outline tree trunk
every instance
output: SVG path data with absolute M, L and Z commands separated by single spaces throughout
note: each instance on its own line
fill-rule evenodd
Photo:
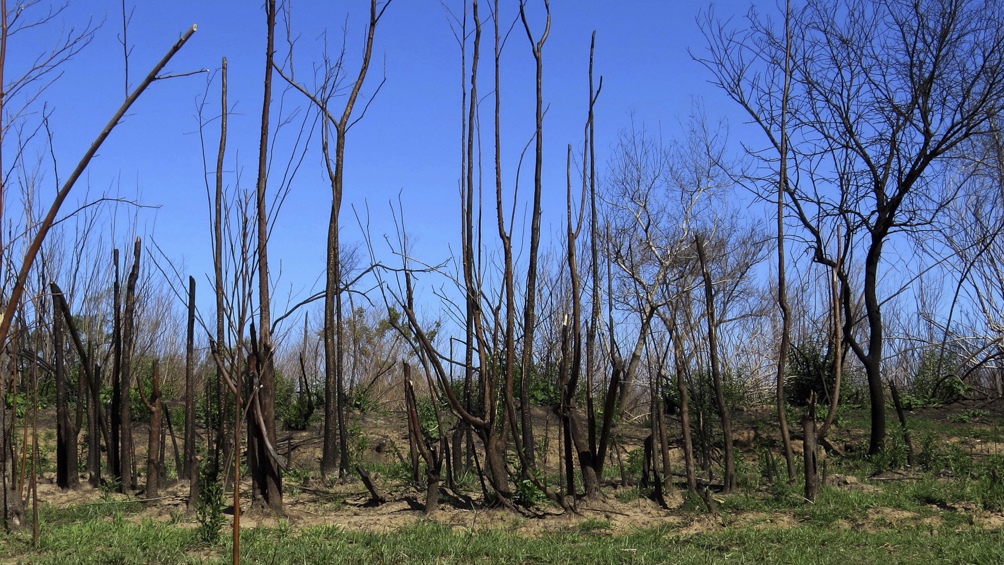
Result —
M 152 390 L 148 399 L 143 391 L 143 385 L 141 381 L 137 381 L 137 386 L 144 404 L 151 412 L 150 417 L 146 472 L 147 478 L 145 495 L 147 499 L 157 498 L 162 484 L 162 470 L 163 466 L 161 457 L 162 419 L 162 406 L 159 382 L 159 363 L 155 360 L 152 367 Z
M 803 418 L 803 454 L 804 458 L 805 498 L 810 501 L 814 501 L 819 491 L 819 480 L 817 460 L 815 399 L 814 393 L 810 393 L 809 403 Z
M 223 171 L 227 134 L 228 108 L 227 104 L 228 72 L 228 60 L 223 56 L 221 72 L 221 101 L 220 138 L 216 164 L 215 189 L 213 204 L 213 214 L 214 292 L 216 309 L 215 320 L 215 342 L 220 349 L 224 346 L 226 337 L 224 319 L 225 314 L 223 260 L 223 198 Z M 213 468 L 219 471 L 227 435 L 226 403 L 228 397 L 222 375 L 224 367 L 218 364 L 215 374 L 215 391 L 210 391 L 207 385 L 207 405 L 211 393 L 215 393 L 217 414 L 219 427 L 215 442 L 208 445 L 212 449 Z M 208 422 L 210 410 L 206 409 L 207 423 L 207 436 L 211 431 Z M 237 385 L 238 395 L 241 390 Z
M 787 298 L 786 267 L 784 227 L 784 206 L 788 185 L 788 138 L 787 127 L 791 69 L 791 5 L 788 1 L 785 10 L 785 37 L 784 82 L 781 107 L 779 157 L 779 174 L 777 210 L 778 305 L 782 319 L 782 325 L 777 364 L 775 396 L 776 412 L 789 481 L 795 481 L 795 472 L 794 458 L 786 416 L 784 389 L 787 362 L 790 345 L 790 310 Z
M 533 342 L 536 320 L 537 268 L 540 237 L 543 153 L 543 128 L 544 106 L 542 94 L 543 78 L 543 67 L 542 50 L 549 34 L 551 19 L 549 4 L 545 1 L 546 22 L 544 30 L 539 39 L 535 41 L 526 18 L 523 2 L 520 2 L 520 16 L 530 43 L 536 66 L 536 84 L 535 88 L 536 100 L 535 157 L 533 203 L 531 218 L 530 246 L 527 270 L 525 307 L 524 308 L 524 334 L 520 398 L 522 410 L 522 440 L 525 460 L 529 467 L 534 467 L 534 458 L 535 454 L 529 397 L 529 380 L 533 367 Z
M 324 334 L 323 339 L 325 363 L 325 389 L 324 426 L 322 444 L 321 473 L 324 478 L 333 475 L 339 468 L 339 420 L 337 380 L 342 376 L 338 370 L 338 329 L 336 325 L 336 302 L 335 298 L 339 277 L 338 240 L 338 206 L 333 199 L 329 216 L 326 257 L 326 282 L 324 300 Z
M 92 365 L 91 381 L 88 386 L 87 419 L 88 450 L 87 459 L 89 483 L 93 488 L 101 484 L 101 466 L 100 451 L 99 422 L 102 422 L 100 393 L 101 371 L 99 366 Z M 87 363 L 92 363 L 93 355 L 88 355 Z
M 859 357 L 865 369 L 869 389 L 871 424 L 869 448 L 868 455 L 874 455 L 883 451 L 886 432 L 885 402 L 881 371 L 883 342 L 883 330 L 879 299 L 877 293 L 877 279 L 883 239 L 875 234 L 866 256 L 864 280 L 864 294 L 869 334 L 867 354 Z
M 255 469 L 251 468 L 251 459 L 249 455 L 249 471 L 255 483 L 256 492 L 274 513 L 281 514 L 283 509 L 280 464 L 268 455 L 267 445 L 274 445 L 276 436 L 274 407 L 275 395 L 273 350 L 271 336 L 270 289 L 268 254 L 268 210 L 266 198 L 268 154 L 269 120 L 274 52 L 274 38 L 276 15 L 276 0 L 269 0 L 265 3 L 267 19 L 267 40 L 265 64 L 263 102 L 259 143 L 258 170 L 256 188 L 256 209 L 259 315 L 260 338 L 255 356 L 257 383 L 257 388 L 252 396 L 256 401 L 248 414 L 256 414 L 262 421 L 249 428 L 249 454 L 256 451 Z
M 4 528 L 10 530 L 22 527 L 25 521 L 24 508 L 16 487 L 16 458 L 13 437 L 15 411 L 9 408 L 6 401 L 0 399 L 0 519 Z M 0 392 L 4 393 L 4 399 L 8 391 L 13 391 L 15 380 L 14 363 L 10 363 L 11 372 L 0 377 Z M 4 352 L 9 353 L 10 349 Z M 12 355 L 8 358 L 13 359 Z
M 194 350 L 195 308 L 196 282 L 194 277 L 189 276 L 187 331 L 186 335 L 185 400 L 185 417 L 184 440 L 183 470 L 180 478 L 187 478 L 193 486 L 198 484 L 198 467 L 196 463 L 196 431 L 195 408 L 196 392 L 195 387 Z
M 72 419 L 69 407 L 65 361 L 65 321 L 57 304 L 58 299 L 54 298 L 52 310 L 55 384 L 56 390 L 56 422 L 57 428 L 56 471 L 56 482 L 58 487 L 62 489 L 72 489 L 77 487 L 79 483 L 78 471 L 77 430 L 76 426 Z
M 138 237 L 134 243 L 133 262 L 127 280 L 122 329 L 122 357 L 119 376 L 120 388 L 122 396 L 120 409 L 121 415 L 121 451 L 120 460 L 122 481 L 121 486 L 121 492 L 126 493 L 135 488 L 135 477 L 133 469 L 134 449 L 132 430 L 132 421 L 129 397 L 131 386 L 132 361 L 134 346 L 136 342 L 135 332 L 136 304 L 136 288 L 139 275 L 141 251 L 141 241 Z
M 695 238 L 696 248 L 703 273 L 708 327 L 708 345 L 710 353 L 711 372 L 716 400 L 723 430 L 725 459 L 724 480 L 724 493 L 732 493 L 736 487 L 734 445 L 733 447 L 730 412 L 724 394 L 724 389 L 720 367 L 717 337 L 717 322 L 715 311 L 713 284 L 707 262 L 703 239 L 699 233 Z
M 418 415 L 417 401 L 411 379 L 411 366 L 405 363 L 403 367 L 404 375 L 405 399 L 409 430 L 410 441 L 421 455 L 426 465 L 426 490 L 425 515 L 434 514 L 438 508 L 440 476 L 443 461 L 444 431 L 440 429 L 441 438 L 427 438 L 423 432 Z M 437 452 L 436 443 L 440 444 Z
M 672 338 L 674 343 L 674 361 L 676 376 L 676 385 L 680 403 L 680 410 L 681 430 L 683 442 L 685 468 L 688 490 L 694 494 L 697 490 L 696 469 L 691 429 L 688 388 L 684 376 L 683 341 L 676 327 L 674 327 Z
M 121 460 L 122 396 L 121 380 L 120 376 L 122 356 L 122 311 L 119 250 L 114 248 L 113 253 L 114 281 L 113 286 L 113 324 L 112 347 L 112 370 L 110 378 L 112 385 L 112 395 L 110 413 L 110 438 L 111 442 L 107 449 L 109 470 L 113 477 L 118 480 L 121 486 L 122 475 Z

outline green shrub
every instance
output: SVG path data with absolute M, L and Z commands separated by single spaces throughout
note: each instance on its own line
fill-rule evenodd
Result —
M 300 431 L 305 430 L 312 424 L 317 400 L 313 392 L 301 389 L 297 390 L 294 382 L 282 375 L 277 373 L 274 380 L 276 388 L 275 400 L 276 414 L 286 429 Z
M 828 342 L 813 340 L 809 340 L 802 343 L 792 345 L 789 354 L 788 370 L 784 388 L 786 401 L 791 405 L 801 407 L 807 405 L 810 394 L 815 393 L 816 403 L 824 405 L 829 403 L 834 386 L 834 354 L 832 345 Z M 849 383 L 847 378 L 842 375 L 841 393 Z
M 923 405 L 933 405 L 954 402 L 965 398 L 969 392 L 969 386 L 956 377 L 961 367 L 961 356 L 950 348 L 946 349 L 943 357 L 941 348 L 932 346 L 923 351 L 916 372 L 913 376 L 908 392 Z
M 226 521 L 223 514 L 225 506 L 223 495 L 223 487 L 220 481 L 218 468 L 210 461 L 201 463 L 199 471 L 199 492 L 196 504 L 196 516 L 199 523 L 198 532 L 199 539 L 208 544 L 213 545 L 218 542 L 221 528 Z

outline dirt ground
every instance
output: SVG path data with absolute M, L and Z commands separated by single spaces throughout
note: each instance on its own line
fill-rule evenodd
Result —
M 389 501 L 374 507 L 363 484 L 354 476 L 342 481 L 323 482 L 317 472 L 320 456 L 319 428 L 300 432 L 280 432 L 280 446 L 297 472 L 284 478 L 284 516 L 278 517 L 251 505 L 249 482 L 242 483 L 242 528 L 278 525 L 282 519 L 295 528 L 327 524 L 354 531 L 385 532 L 430 519 L 462 531 L 504 527 L 528 536 L 582 528 L 601 535 L 613 535 L 672 524 L 677 536 L 688 536 L 740 524 L 758 527 L 788 528 L 799 524 L 794 516 L 781 513 L 756 513 L 717 515 L 666 509 L 646 498 L 616 496 L 624 488 L 611 483 L 604 486 L 602 499 L 578 502 L 576 512 L 563 512 L 552 504 L 533 514 L 519 514 L 505 509 L 485 508 L 443 493 L 439 512 L 430 517 L 423 513 L 424 492 L 376 473 L 374 477 Z M 89 486 L 82 474 L 80 488 L 67 492 L 56 487 L 54 471 L 41 474 L 38 487 L 38 502 L 58 506 L 107 505 L 111 514 L 114 504 L 129 500 L 145 500 L 145 510 L 128 516 L 133 520 L 152 519 L 195 528 L 195 518 L 186 515 L 188 484 L 176 481 L 168 485 L 157 499 L 147 501 L 142 490 L 128 496 Z M 357 423 L 363 434 L 364 459 L 388 464 L 407 454 L 407 435 L 402 414 L 386 413 L 362 416 Z M 882 528 L 895 523 L 918 522 L 936 532 L 938 519 L 924 518 L 888 508 L 874 508 L 854 524 L 841 524 L 852 529 Z M 738 417 L 737 445 L 755 455 L 758 443 L 772 441 L 769 421 L 750 411 Z M 558 459 L 557 420 L 543 410 L 533 416 L 539 420 L 540 440 L 548 439 L 548 450 L 541 450 L 543 465 L 554 466 Z M 827 478 L 830 488 L 873 491 L 879 488 L 850 476 L 834 474 Z M 640 426 L 623 426 L 619 431 L 623 445 L 640 445 L 648 430 Z M 1004 525 L 1004 514 L 979 513 L 973 509 L 973 519 L 987 529 L 1000 530 Z M 940 409 L 936 417 L 951 421 L 981 408 L 975 405 L 959 405 Z M 40 415 L 40 447 L 54 459 L 53 433 L 44 431 L 51 414 Z M 976 452 L 999 454 L 1003 445 L 958 437 Z M 139 426 L 134 433 L 141 474 L 145 460 L 146 428 Z M 845 445 L 865 441 L 851 433 L 841 436 Z M 679 494 L 669 497 L 672 506 L 679 506 L 684 500 Z M 232 506 L 227 505 L 225 529 L 232 523 Z M 996 418 L 1002 406 L 985 407 Z M 671 455 L 679 462 L 679 451 Z

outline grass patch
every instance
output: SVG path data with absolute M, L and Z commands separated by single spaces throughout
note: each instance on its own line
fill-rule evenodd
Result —
M 294 528 L 283 520 L 276 526 L 245 529 L 241 536 L 242 563 L 543 563 L 836 563 L 842 565 L 861 563 L 983 563 L 1004 562 L 1001 534 L 975 526 L 965 513 L 941 509 L 932 503 L 950 496 L 933 480 L 887 487 L 876 493 L 825 489 L 815 504 L 798 503 L 766 494 L 760 497 L 737 495 L 726 497 L 721 509 L 727 526 L 713 526 L 697 531 L 687 528 L 688 518 L 698 524 L 707 518 L 701 511 L 683 512 L 683 523 L 611 535 L 611 521 L 592 518 L 569 530 L 538 535 L 520 534 L 516 528 L 491 528 L 473 531 L 425 520 L 389 533 L 352 532 L 335 525 Z M 229 563 L 231 550 L 229 538 L 211 549 L 199 541 L 196 530 L 175 524 L 128 518 L 137 508 L 130 504 L 111 510 L 93 504 L 67 509 L 44 508 L 41 541 L 37 551 L 30 548 L 30 530 L 4 534 L 0 557 L 24 563 Z M 795 517 L 784 525 L 741 518 L 743 512 L 771 512 Z M 891 511 L 911 512 L 907 519 Z

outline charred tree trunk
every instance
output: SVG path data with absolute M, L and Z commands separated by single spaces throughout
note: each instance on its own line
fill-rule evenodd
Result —
M 136 300 L 136 288 L 139 276 L 141 251 L 141 241 L 138 237 L 134 243 L 133 262 L 127 280 L 123 317 L 121 346 L 122 354 L 119 377 L 120 389 L 122 395 L 120 408 L 121 418 L 121 451 L 120 460 L 122 481 L 121 492 L 125 493 L 136 488 L 134 470 L 134 447 L 132 431 L 132 420 L 129 395 L 131 387 L 133 351 L 136 340 L 135 334 Z
M 542 51 L 549 34 L 551 17 L 548 0 L 544 0 L 546 23 L 540 38 L 535 41 L 525 14 L 524 2 L 520 2 L 520 16 L 530 43 L 536 66 L 536 81 L 535 85 L 536 103 L 535 154 L 533 205 L 531 216 L 530 249 L 527 269 L 526 292 L 524 311 L 524 334 L 520 396 L 522 411 L 522 441 L 525 461 L 530 468 L 534 467 L 535 454 L 529 395 L 529 381 L 533 366 L 533 342 L 536 320 L 537 268 L 540 234 L 543 156 L 543 126 L 544 106 L 542 94 L 543 78 L 543 56 Z
M 190 276 L 188 294 L 188 311 L 186 341 L 185 391 L 185 415 L 183 469 L 180 478 L 187 478 L 193 486 L 198 484 L 198 467 L 196 463 L 196 430 L 195 407 L 196 393 L 194 363 L 195 300 L 196 290 L 196 280 Z
M 101 469 L 99 427 L 99 422 L 103 427 L 104 421 L 102 415 L 99 383 L 101 382 L 101 367 L 92 364 L 93 355 L 89 354 L 86 363 L 91 364 L 92 369 L 91 376 L 91 381 L 88 386 L 87 417 L 88 455 L 87 453 L 88 481 L 93 488 L 101 484 Z M 108 443 L 106 433 L 106 448 Z
M 110 377 L 112 385 L 112 395 L 110 413 L 111 442 L 107 449 L 109 470 L 112 475 L 121 485 L 122 475 L 121 461 L 122 395 L 121 381 L 120 377 L 122 356 L 122 312 L 119 249 L 113 249 L 113 258 L 114 279 L 113 286 L 113 324 L 112 347 L 112 371 Z
M 62 318 L 71 338 L 80 361 L 80 373 L 81 391 L 78 396 L 78 405 L 86 400 L 87 407 L 88 461 L 89 481 L 92 486 L 97 486 L 100 482 L 101 469 L 100 460 L 100 436 L 104 436 L 106 445 L 110 444 L 107 426 L 101 409 L 100 394 L 100 368 L 93 364 L 93 348 L 86 349 L 75 326 L 72 315 L 63 293 L 55 282 L 51 282 L 50 287 L 54 302 L 54 308 L 59 311 L 54 315 Z M 79 420 L 75 426 L 79 432 Z
M 223 56 L 221 72 L 221 101 L 220 138 L 216 164 L 215 189 L 213 204 L 213 223 L 214 291 L 216 308 L 215 323 L 215 343 L 222 347 L 226 342 L 224 318 L 225 312 L 223 264 L 223 225 L 224 221 L 223 210 L 223 170 L 227 136 L 227 121 L 228 117 L 227 94 L 228 65 L 227 59 Z M 210 391 L 207 384 L 207 406 L 211 393 L 215 393 L 217 415 L 219 428 L 216 435 L 216 441 L 207 446 L 212 449 L 213 468 L 219 471 L 227 434 L 226 406 L 228 397 L 222 375 L 224 367 L 218 363 L 215 374 L 215 391 Z M 210 435 L 211 427 L 207 421 L 206 432 Z M 206 414 L 208 419 L 211 411 L 207 409 Z
M 77 428 L 71 416 L 69 405 L 65 359 L 65 321 L 58 306 L 58 299 L 53 297 L 53 319 L 54 375 L 56 391 L 56 420 L 57 428 L 56 469 L 56 482 L 58 487 L 62 489 L 72 489 L 77 487 L 79 483 L 78 471 Z
M 179 479 L 187 478 L 190 486 L 188 506 L 189 510 L 193 510 L 199 494 L 199 473 L 196 455 L 196 428 L 195 407 L 196 395 L 194 363 L 195 300 L 196 290 L 196 283 L 194 277 L 189 276 L 189 280 L 187 329 L 186 340 L 186 365 L 185 372 L 186 380 L 185 415 L 183 468 Z
M 426 515 L 435 513 L 438 507 L 439 488 L 443 458 L 442 446 L 437 447 L 436 443 L 442 443 L 442 430 L 440 430 L 441 438 L 430 438 L 422 430 L 418 415 L 417 401 L 411 379 L 411 367 L 406 362 L 403 367 L 404 375 L 405 399 L 409 430 L 410 441 L 415 445 L 426 465 L 426 494 L 425 511 Z
M 157 498 L 162 484 L 163 461 L 161 457 L 162 419 L 162 405 L 159 380 L 159 361 L 154 360 L 152 368 L 152 389 L 149 398 L 144 394 L 142 381 L 137 380 L 136 385 L 143 403 L 150 412 L 150 418 L 146 473 L 147 479 L 145 495 L 147 499 Z
M 255 353 L 256 376 L 254 393 L 249 397 L 253 403 L 248 413 L 256 420 L 253 427 L 249 426 L 249 471 L 255 484 L 255 492 L 273 512 L 279 514 L 283 509 L 281 475 L 278 461 L 269 454 L 276 438 L 274 404 L 275 396 L 273 348 L 271 337 L 270 288 L 268 254 L 268 209 L 266 197 L 267 180 L 269 123 L 273 69 L 276 14 L 276 0 L 268 0 L 266 4 L 267 30 L 263 102 L 261 117 L 256 194 L 256 254 L 258 266 L 259 328 L 260 334 Z

